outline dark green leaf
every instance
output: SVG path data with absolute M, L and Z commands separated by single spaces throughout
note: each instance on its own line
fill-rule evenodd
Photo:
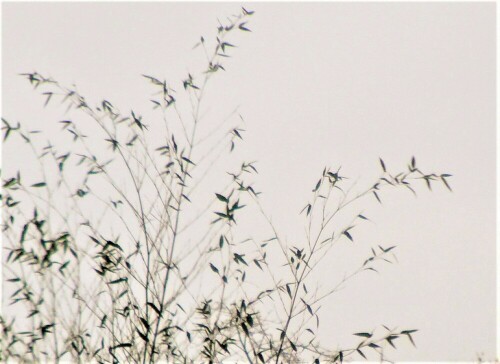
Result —
M 32 187 L 38 188 L 46 186 L 46 183 L 44 182 L 38 182 L 40 183 L 36 183 L 31 186 Z
M 220 194 L 216 193 L 216 197 L 221 201 L 227 203 L 228 201 L 228 199 L 224 196 Z
M 245 255 L 239 255 L 241 254 L 234 253 L 234 259 L 239 265 L 239 261 L 240 262 L 248 266 L 247 262 L 245 261 L 243 257 Z
M 254 323 L 253 319 L 251 315 L 247 315 L 246 319 L 248 324 L 251 326 L 249 327 L 253 327 Z
M 149 340 L 147 336 L 148 335 L 145 335 L 140 331 L 137 329 L 136 330 L 137 332 L 143 341 L 144 340 L 146 343 L 150 341 Z
M 258 260 L 256 259 L 253 260 L 256 266 L 261 270 L 263 270 L 263 269 Z
M 418 331 L 417 329 L 413 329 L 411 330 L 405 330 L 401 331 L 401 334 L 410 334 Z
M 321 178 L 317 183 L 315 187 L 312 191 L 313 192 L 314 192 L 318 191 L 321 185 Z
M 141 317 L 140 318 L 140 319 L 142 323 L 148 332 L 149 332 L 150 328 L 150 326 L 146 319 L 145 319 Z
M 386 253 L 394 249 L 395 248 L 397 247 L 395 246 L 391 246 L 391 247 L 384 249 L 382 247 L 382 250 Z
M 5 182 L 3 186 L 5 188 L 9 188 L 16 184 L 17 183 L 17 179 L 15 178 L 11 178 Z
M 118 279 L 108 282 L 110 283 L 108 284 L 117 284 L 123 282 L 128 281 L 128 278 L 127 277 L 123 277 Z
M 247 327 L 245 323 L 241 323 L 241 326 L 244 332 L 247 336 L 250 336 L 250 334 Z
M 211 263 L 209 263 L 210 267 L 212 270 L 213 271 L 218 274 L 219 274 L 219 272 L 218 268 Z
M 113 347 L 113 349 L 122 348 L 127 348 L 132 347 L 132 344 L 130 343 L 122 343 L 120 344 L 119 344 Z
M 161 312 L 155 304 L 151 302 L 147 302 L 147 305 L 151 307 L 156 313 L 159 316 L 161 316 Z

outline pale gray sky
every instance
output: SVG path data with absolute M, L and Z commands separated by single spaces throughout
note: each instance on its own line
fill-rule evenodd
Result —
M 415 336 L 417 349 L 402 340 L 398 350 L 388 350 L 388 357 L 395 360 L 455 361 L 474 360 L 479 352 L 487 359 L 494 359 L 496 342 L 495 181 L 495 83 L 495 3 L 485 3 L 258 3 L 244 5 L 257 12 L 250 21 L 251 34 L 241 34 L 226 71 L 211 87 L 208 98 L 206 111 L 214 120 L 228 114 L 237 106 L 245 119 L 244 156 L 258 161 L 259 175 L 255 182 L 262 194 L 263 205 L 282 234 L 291 240 L 303 232 L 303 219 L 299 214 L 324 166 L 339 167 L 361 187 L 369 185 L 381 173 L 377 158 L 382 157 L 390 170 L 403 170 L 413 154 L 423 170 L 451 173 L 452 194 L 437 184 L 431 193 L 422 186 L 416 198 L 404 191 L 388 190 L 382 194 L 383 207 L 370 198 L 362 207 L 374 223 L 362 226 L 354 234 L 362 253 L 349 253 L 356 263 L 371 244 L 397 244 L 398 264 L 382 266 L 379 274 L 361 276 L 322 304 L 322 343 L 349 344 L 354 332 L 369 330 L 382 324 L 420 329 Z M 198 65 L 201 54 L 192 48 L 201 35 L 211 37 L 219 19 L 238 11 L 240 3 L 3 3 L 2 117 L 32 123 L 60 120 L 61 110 L 42 110 L 43 100 L 16 74 L 35 70 L 67 84 L 75 83 L 80 91 L 94 100 L 108 99 L 123 109 L 149 108 L 150 88 L 139 75 L 146 73 L 177 82 Z M 325 277 L 337 278 L 344 273 L 335 265 L 342 249 L 323 266 Z M 4 164 L 13 168 L 19 156 L 3 154 Z

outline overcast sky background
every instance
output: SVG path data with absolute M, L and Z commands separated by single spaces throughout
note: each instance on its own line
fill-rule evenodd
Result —
M 238 107 L 245 120 L 245 154 L 258 161 L 259 174 L 256 184 L 263 193 L 262 203 L 283 235 L 290 238 L 303 232 L 303 220 L 297 213 L 303 208 L 324 166 L 342 167 L 342 171 L 361 187 L 370 185 L 380 174 L 379 156 L 383 158 L 391 171 L 403 170 L 413 155 L 421 169 L 452 174 L 453 194 L 439 184 L 429 193 L 422 184 L 417 198 L 405 191 L 385 191 L 382 207 L 370 198 L 362 207 L 374 223 L 359 228 L 355 236 L 365 248 L 375 244 L 397 244 L 399 264 L 383 266 L 380 275 L 364 275 L 322 304 L 322 338 L 336 344 L 350 343 L 352 333 L 369 330 L 381 324 L 419 329 L 416 349 L 402 339 L 397 351 L 388 351 L 388 357 L 395 360 L 455 361 L 476 359 L 478 352 L 491 361 L 495 355 L 496 338 L 495 167 L 495 84 L 495 3 L 259 3 L 244 5 L 256 12 L 249 25 L 253 33 L 241 33 L 225 73 L 211 85 L 207 105 L 218 99 L 217 107 L 205 109 L 217 119 Z M 148 109 L 150 89 L 140 74 L 151 74 L 177 82 L 196 66 L 201 54 L 191 49 L 201 35 L 212 38 L 218 19 L 239 11 L 239 3 L 3 3 L 2 117 L 34 124 L 58 120 L 62 111 L 40 113 L 44 102 L 17 73 L 35 71 L 51 76 L 65 84 L 76 84 L 81 93 L 97 100 L 106 98 L 125 110 L 134 107 Z M 324 266 L 324 276 L 342 276 L 331 263 Z M 2 155 L 15 166 L 18 155 Z

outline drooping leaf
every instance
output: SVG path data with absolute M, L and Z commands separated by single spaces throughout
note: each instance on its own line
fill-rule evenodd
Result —
M 394 348 L 396 348 L 396 347 L 393 342 L 394 340 L 398 338 L 398 336 L 396 335 L 388 335 L 390 336 L 386 337 L 386 341 Z
M 385 248 L 382 248 L 382 249 L 384 253 L 388 253 L 389 252 L 395 248 L 396 248 L 396 246 L 392 246 L 388 248 L 383 249 Z
M 218 268 L 211 263 L 209 263 L 209 265 L 213 272 L 216 272 L 214 273 L 219 274 L 219 272 Z
M 440 177 L 442 181 L 445 185 L 449 191 L 452 191 L 452 189 L 448 183 L 443 175 L 440 176 Z
M 151 307 L 155 312 L 158 316 L 162 316 L 161 313 L 161 312 L 157 306 L 153 303 L 151 302 L 147 302 L 147 305 Z
M 367 358 L 363 352 L 359 349 L 356 349 L 357 353 L 359 354 L 366 360 Z
M 17 183 L 17 179 L 15 178 L 11 178 L 5 182 L 4 183 L 3 188 L 9 188 L 13 186 Z
M 252 316 L 253 315 L 247 315 L 246 319 L 248 324 L 251 326 L 249 327 L 253 327 L 254 326 L 254 322 Z
M 415 329 L 411 330 L 405 330 L 401 331 L 401 335 L 402 334 L 406 335 L 414 347 L 416 347 L 416 345 L 411 335 L 413 333 L 419 331 Z
M 248 266 L 248 265 L 244 258 L 243 259 L 244 255 L 239 255 L 241 254 L 234 253 L 234 260 L 238 263 L 240 262 Z
M 384 173 L 386 172 L 386 167 L 384 162 L 380 157 L 379 160 Z
M 250 32 L 252 31 L 246 27 L 245 26 L 246 22 L 241 23 L 238 27 L 240 30 Z
M 314 315 L 313 311 L 310 305 L 308 304 L 301 298 L 302 301 L 306 307 L 306 308 L 311 315 Z
M 249 330 L 248 329 L 245 323 L 241 323 L 241 326 L 246 336 L 250 336 Z
M 140 330 L 139 332 L 139 329 L 136 329 L 136 331 L 142 340 L 144 340 L 147 344 L 149 341 L 149 340 L 147 336 L 148 335 L 143 334 Z
M 253 260 L 256 266 L 261 270 L 263 270 L 263 269 L 258 260 L 256 259 Z
M 431 185 L 430 178 L 427 176 L 425 176 L 423 177 L 429 190 L 432 191 L 432 187 Z
M 189 159 L 186 157 L 182 156 L 181 158 L 185 161 L 190 164 L 195 165 L 195 163 L 194 163 Z
M 243 139 L 240 133 L 241 129 L 236 129 L 235 127 L 232 132 L 239 138 L 243 140 Z
M 246 15 L 250 15 L 250 16 L 254 14 L 255 12 L 256 11 L 251 11 L 247 10 L 243 7 L 242 6 L 243 14 Z
M 348 230 L 347 230 L 343 232 L 343 236 L 344 234 L 349 240 L 353 242 L 353 238 L 351 234 L 350 234 Z
M 312 191 L 313 192 L 314 192 L 318 191 L 321 185 L 321 179 L 319 179 L 315 187 Z
M 140 319 L 142 323 L 148 332 L 149 332 L 150 328 L 150 326 L 147 320 L 142 317 L 140 317 Z

